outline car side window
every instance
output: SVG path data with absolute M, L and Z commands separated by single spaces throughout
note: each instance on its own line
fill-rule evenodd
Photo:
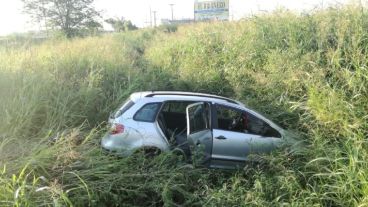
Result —
M 276 130 L 269 126 L 269 124 L 253 115 L 245 111 L 243 111 L 229 107 L 221 105 L 216 105 L 218 129 L 237 132 L 249 134 L 253 134 L 262 136 L 267 137 L 276 137 L 280 138 L 281 137 L 280 133 Z
M 224 130 L 239 132 L 244 132 L 244 128 L 242 124 L 236 124 L 239 123 L 238 120 L 242 115 L 241 111 L 237 110 L 227 107 L 220 105 L 216 105 L 217 119 L 218 124 L 218 128 Z
M 145 105 L 142 108 L 137 111 L 133 118 L 133 119 L 137 121 L 148 122 L 154 122 L 156 115 L 161 105 L 161 103 L 149 103 Z

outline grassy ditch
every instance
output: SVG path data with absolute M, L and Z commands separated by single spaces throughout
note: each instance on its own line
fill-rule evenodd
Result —
M 38 45 L 29 45 L 13 47 L 1 47 L 0 56 L 0 161 L 0 206 L 231 206 L 368 206 L 368 155 L 366 138 L 368 134 L 368 73 L 367 64 L 368 14 L 366 9 L 354 6 L 347 6 L 315 12 L 307 15 L 297 15 L 284 11 L 251 18 L 237 22 L 223 23 L 207 23 L 184 26 L 172 34 L 156 30 L 145 30 L 73 40 L 50 40 Z M 307 144 L 307 150 L 292 154 L 287 150 L 262 157 L 264 165 L 247 167 L 238 171 L 225 171 L 195 168 L 186 165 L 180 156 L 167 152 L 150 161 L 139 156 L 120 158 L 107 155 L 99 149 L 99 141 L 105 130 L 104 125 L 109 113 L 119 105 L 131 92 L 144 90 L 184 90 L 213 93 L 234 98 L 261 112 L 291 131 L 296 131 Z

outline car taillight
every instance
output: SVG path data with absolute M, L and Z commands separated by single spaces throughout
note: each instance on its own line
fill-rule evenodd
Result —
M 114 135 L 117 134 L 124 133 L 124 127 L 125 129 L 124 125 L 115 123 L 115 124 L 112 125 L 110 134 Z

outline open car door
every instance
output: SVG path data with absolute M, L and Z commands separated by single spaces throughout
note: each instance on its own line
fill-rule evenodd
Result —
M 211 123 L 211 107 L 210 103 L 204 102 L 194 103 L 186 107 L 187 131 L 187 138 L 191 151 L 193 162 L 199 164 L 206 166 L 209 166 L 211 157 L 213 141 Z

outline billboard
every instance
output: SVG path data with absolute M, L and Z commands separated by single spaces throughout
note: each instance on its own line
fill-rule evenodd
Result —
M 229 20 L 229 0 L 195 0 L 194 7 L 194 11 L 195 21 L 219 20 Z

